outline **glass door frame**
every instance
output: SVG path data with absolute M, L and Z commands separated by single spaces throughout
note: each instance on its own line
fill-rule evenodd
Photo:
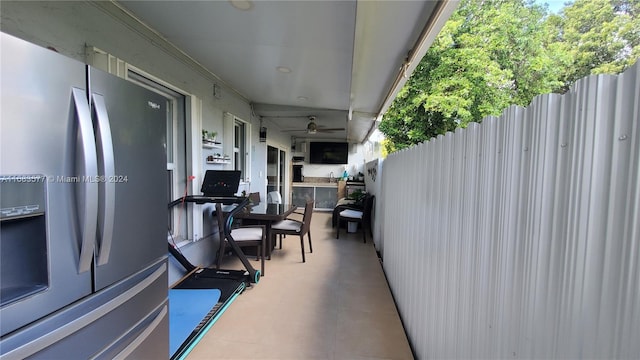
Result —
M 270 151 L 277 150 L 277 153 L 275 159 L 276 178 L 275 185 L 276 189 L 280 192 L 284 203 L 288 203 L 289 199 L 288 193 L 289 189 L 289 162 L 287 158 L 288 154 L 287 147 L 272 143 L 267 143 L 265 155 L 266 159 L 265 163 L 266 165 L 266 169 L 265 173 L 267 178 L 266 187 L 267 194 L 270 190 L 270 186 L 274 186 L 269 183 L 270 169 Z

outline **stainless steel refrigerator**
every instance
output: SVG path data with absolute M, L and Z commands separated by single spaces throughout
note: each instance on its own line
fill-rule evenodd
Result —
M 159 359 L 168 357 L 168 322 L 166 244 L 167 215 L 166 136 L 166 100 L 157 94 L 49 50 L 1 33 L 0 42 L 1 63 L 0 160 L 0 357 L 57 359 L 84 358 L 114 358 Z

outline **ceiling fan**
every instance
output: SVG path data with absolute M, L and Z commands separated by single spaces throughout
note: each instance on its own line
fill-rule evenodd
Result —
M 308 116 L 309 122 L 306 127 L 306 129 L 300 130 L 282 130 L 285 132 L 296 132 L 303 131 L 309 134 L 324 133 L 328 133 L 336 131 L 343 131 L 346 129 L 344 128 L 325 128 L 316 124 L 316 116 Z

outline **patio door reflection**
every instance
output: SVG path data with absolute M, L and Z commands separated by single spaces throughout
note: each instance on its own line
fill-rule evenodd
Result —
M 284 198 L 285 194 L 285 161 L 286 153 L 285 151 L 272 146 L 267 146 L 267 193 L 273 191 L 278 191 Z

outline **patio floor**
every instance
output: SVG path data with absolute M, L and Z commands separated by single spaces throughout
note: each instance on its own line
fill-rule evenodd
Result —
M 254 286 L 245 290 L 221 317 L 189 355 L 186 359 L 414 359 L 373 244 L 369 239 L 367 244 L 363 244 L 361 232 L 351 234 L 341 231 L 341 239 L 335 239 L 335 229 L 331 229 L 331 214 L 326 212 L 314 212 L 312 220 L 312 240 L 314 252 L 308 253 L 308 243 L 305 236 L 306 263 L 301 262 L 299 237 L 287 236 L 283 242 L 283 249 L 275 249 L 271 260 L 265 263 L 265 276 Z M 222 268 L 239 269 L 239 262 L 232 257 L 225 257 L 229 261 Z M 251 258 L 253 266 L 259 269 L 259 262 Z

